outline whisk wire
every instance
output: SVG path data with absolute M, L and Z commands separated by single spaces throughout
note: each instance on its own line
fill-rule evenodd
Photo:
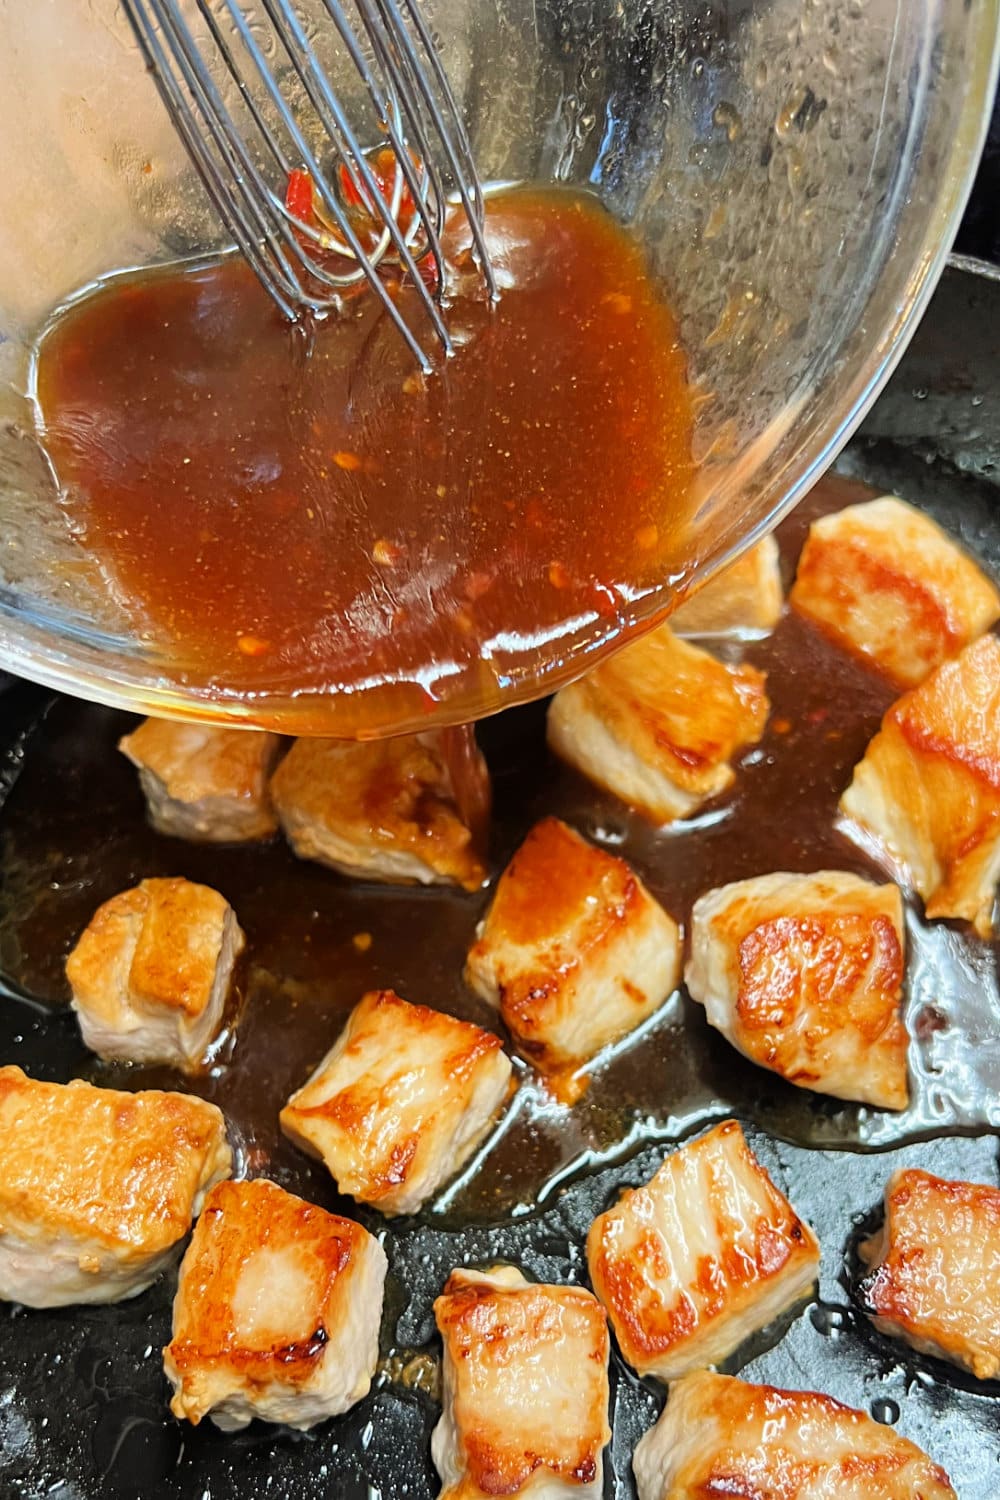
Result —
M 331 272 L 300 250 L 300 256 L 309 274 L 318 282 L 340 286 L 352 284 L 364 273 L 422 369 L 430 369 L 429 360 L 400 313 L 387 287 L 372 265 L 348 217 L 331 188 L 327 184 L 320 164 L 264 59 L 240 6 L 233 0 L 225 0 L 227 10 L 273 104 L 311 178 L 327 212 L 331 215 L 360 269 L 342 276 Z M 361 150 L 345 120 L 343 124 L 343 141 L 348 153 L 356 151 L 359 169 L 380 203 L 384 202 Z M 322 310 L 337 304 L 337 298 L 313 299 L 312 308 Z M 419 274 L 394 224 L 397 237 L 420 287 Z M 285 35 L 281 39 L 294 66 L 294 53 Z M 427 299 L 438 323 L 440 318 L 437 308 Z M 273 7 L 265 1 L 265 7 L 274 21 Z M 264 187 L 271 201 L 277 203 L 276 196 Z M 207 0 L 198 0 L 203 7 Z
M 460 149 L 456 151 L 453 139 L 432 91 L 425 88 L 427 103 L 455 178 L 457 188 L 475 243 L 481 268 L 492 300 L 497 297 L 497 285 L 483 228 L 484 204 L 482 189 L 465 126 L 439 55 L 415 0 L 404 0 L 407 12 L 419 37 L 449 117 L 452 131 Z M 408 43 L 408 34 L 395 0 L 382 0 L 386 6 L 398 19 L 398 35 Z M 423 76 L 418 62 L 415 72 L 419 78 Z
M 423 227 L 435 269 L 436 285 L 444 285 L 444 258 L 440 238 L 444 225 L 445 191 L 419 117 L 411 117 L 411 127 L 422 172 L 430 183 L 431 193 L 427 193 L 414 165 L 408 148 L 398 124 L 399 113 L 395 100 L 380 88 L 338 0 L 324 0 L 325 8 L 336 26 L 351 59 L 365 85 L 374 108 L 386 131 L 399 169 L 414 201 L 424 204 Z M 393 213 L 397 212 L 394 198 Z
M 137 43 L 186 150 L 227 232 L 286 318 L 341 308 L 345 290 L 366 279 L 421 367 L 431 367 L 420 341 L 402 314 L 379 264 L 389 255 L 413 285 L 415 300 L 447 353 L 452 347 L 440 303 L 447 285 L 443 238 L 449 203 L 466 216 L 475 260 L 492 298 L 496 285 L 485 237 L 483 196 L 464 123 L 418 0 L 354 0 L 354 20 L 340 0 L 311 0 L 361 81 L 377 134 L 392 164 L 377 174 L 363 143 L 356 110 L 349 110 L 318 56 L 296 0 L 260 0 L 267 27 L 267 55 L 240 0 L 186 0 L 206 28 L 196 36 L 184 14 L 185 0 L 123 0 Z M 304 218 L 288 193 L 291 172 L 307 172 L 314 209 Z M 432 264 L 430 275 L 420 274 L 423 259 Z
M 280 32 L 290 60 L 320 120 L 332 138 L 339 141 L 348 167 L 356 170 L 355 186 L 361 189 L 370 211 L 377 210 L 383 222 L 381 240 L 391 240 L 402 264 L 411 277 L 429 318 L 446 351 L 450 350 L 450 340 L 438 307 L 427 289 L 398 220 L 398 204 L 395 212 L 382 194 L 366 157 L 329 82 L 318 65 L 298 18 L 284 0 L 263 0 L 264 7 L 272 21 L 277 21 L 276 11 L 288 25 L 288 33 Z M 313 157 L 316 173 L 314 184 L 327 211 L 337 213 L 340 206 Z M 402 164 L 406 152 L 396 159 Z M 360 254 L 360 246 L 352 244 Z
M 291 319 L 296 315 L 295 302 L 285 297 L 260 246 L 260 239 L 246 223 L 233 194 L 205 141 L 187 96 L 179 84 L 163 50 L 159 32 L 139 0 L 128 4 L 129 15 L 138 44 L 176 128 L 220 218 L 245 258 L 268 289 L 282 312 Z M 184 76 L 184 64 L 179 58 L 176 65 Z M 171 36 L 168 27 L 163 26 L 162 35 Z

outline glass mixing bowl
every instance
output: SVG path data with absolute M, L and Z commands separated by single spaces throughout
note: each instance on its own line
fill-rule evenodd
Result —
M 364 711 L 368 731 L 389 732 L 467 719 L 556 687 L 670 606 L 774 524 L 831 461 L 891 371 L 941 269 L 977 160 L 995 76 L 999 0 L 611 0 L 425 0 L 485 180 L 539 179 L 587 185 L 640 236 L 679 320 L 700 397 L 696 440 L 700 475 L 694 524 L 661 586 L 619 619 L 583 621 L 529 677 L 496 641 L 492 652 L 438 674 L 434 703 L 413 683 L 390 683 Z M 202 253 L 222 244 L 209 204 L 172 131 L 119 8 L 102 0 L 17 0 L 0 8 L 0 127 L 7 145 L 0 200 L 0 666 L 78 694 L 144 711 L 347 735 L 358 730 L 357 705 L 347 693 L 224 695 L 189 681 L 167 642 L 135 626 L 105 575 L 74 535 L 34 429 L 30 386 L 32 342 L 55 304 L 108 271 Z M 346 91 L 355 85 L 326 59 Z

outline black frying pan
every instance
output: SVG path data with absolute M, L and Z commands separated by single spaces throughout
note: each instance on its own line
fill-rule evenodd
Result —
M 430 1305 L 453 1264 L 513 1260 L 538 1279 L 585 1279 L 581 1248 L 592 1215 L 655 1169 L 669 1144 L 732 1112 L 745 1121 L 754 1148 L 820 1236 L 824 1253 L 819 1300 L 730 1361 L 748 1378 L 825 1391 L 896 1425 L 948 1468 L 962 1500 L 1000 1496 L 1000 1391 L 907 1352 L 874 1332 L 852 1303 L 855 1241 L 873 1220 L 890 1171 L 905 1164 L 996 1183 L 1000 1097 L 998 950 L 947 924 L 929 929 L 912 913 L 909 1000 L 915 1101 L 902 1118 L 857 1109 L 796 1090 L 743 1062 L 682 996 L 603 1069 L 572 1112 L 551 1109 L 526 1074 L 514 1119 L 478 1171 L 429 1211 L 386 1228 L 391 1270 L 383 1331 L 383 1363 L 371 1395 L 350 1413 L 300 1437 L 258 1424 L 236 1436 L 174 1422 L 158 1352 L 168 1338 L 173 1276 L 126 1304 L 45 1312 L 0 1306 L 0 1495 L 85 1500 L 116 1496 L 432 1497 L 437 1487 L 429 1456 L 438 1356 Z M 379 1216 L 339 1200 L 327 1176 L 277 1136 L 276 1110 L 334 1038 L 344 1014 L 368 985 L 393 985 L 410 998 L 493 1024 L 460 982 L 461 959 L 482 902 L 479 897 L 358 887 L 296 861 L 283 849 L 206 851 L 156 837 L 146 827 L 133 771 L 113 749 L 129 718 L 17 684 L 0 695 L 0 974 L 0 1060 L 59 1081 L 77 1074 L 120 1086 L 178 1086 L 175 1074 L 102 1067 L 86 1054 L 64 1005 L 63 956 L 97 903 L 136 878 L 169 871 L 211 881 L 232 900 L 250 939 L 237 1044 L 222 1070 L 195 1085 L 225 1107 L 243 1162 L 308 1197 L 386 1230 Z M 746 761 L 727 815 L 681 835 L 659 836 L 547 757 L 539 707 L 513 711 L 481 727 L 496 786 L 494 865 L 499 868 L 535 817 L 551 810 L 626 853 L 677 917 L 705 885 L 777 868 L 873 868 L 831 829 L 836 798 L 892 695 L 881 682 L 841 658 L 798 623 L 789 620 L 750 656 L 769 668 L 773 727 Z M 899 372 L 839 466 L 843 474 L 901 493 L 936 515 L 1000 575 L 999 285 L 980 273 L 949 271 Z M 663 1402 L 656 1385 L 639 1382 L 615 1356 L 606 1495 L 633 1495 L 630 1451 Z M 828 490 L 811 499 L 782 529 L 787 568 L 791 569 L 811 510 L 851 496 Z M 372 947 L 359 954 L 350 937 L 370 931 Z

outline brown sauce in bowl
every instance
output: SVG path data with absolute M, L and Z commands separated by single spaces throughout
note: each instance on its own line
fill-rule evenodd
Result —
M 487 233 L 501 284 L 500 301 L 491 306 L 465 250 L 452 243 L 456 282 L 447 318 L 457 352 L 424 378 L 372 294 L 353 297 L 344 317 L 305 333 L 283 322 L 247 267 L 235 257 L 113 277 L 57 315 L 40 342 L 35 379 L 42 431 L 72 524 L 145 638 L 194 685 L 218 695 L 324 694 L 325 731 L 354 734 L 416 718 L 444 697 L 459 700 L 470 718 L 495 706 L 505 686 L 607 629 L 632 598 L 662 585 L 688 512 L 692 475 L 692 398 L 675 323 L 638 245 L 593 198 L 567 190 L 524 188 L 498 192 L 487 200 Z M 414 289 L 398 287 L 399 309 L 419 327 Z

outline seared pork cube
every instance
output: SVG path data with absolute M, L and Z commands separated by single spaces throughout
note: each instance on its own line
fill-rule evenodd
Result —
M 164 1350 L 164 1367 L 175 1392 L 170 1406 L 176 1416 L 197 1424 L 206 1416 L 226 1431 L 244 1428 L 254 1417 L 304 1430 L 353 1406 L 367 1394 L 376 1366 L 387 1259 L 379 1242 L 361 1226 L 306 1202 L 265 1179 L 220 1184 L 209 1194 L 181 1267 L 173 1314 L 172 1340 Z
M 119 1301 L 145 1290 L 174 1258 L 209 1188 L 230 1173 L 232 1161 L 222 1114 L 213 1104 L 183 1094 L 153 1091 L 133 1093 L 94 1087 L 79 1080 L 62 1086 L 29 1079 L 17 1066 L 0 1067 L 0 1298 L 36 1307 Z
M 610 1438 L 608 1365 L 609 1343 L 605 1314 L 594 1297 L 582 1287 L 530 1284 L 515 1268 L 499 1267 L 487 1272 L 454 1270 L 434 1308 L 444 1347 L 442 1416 L 432 1435 L 432 1455 L 443 1485 L 440 1500 L 492 1500 L 498 1496 L 530 1496 L 534 1500 L 598 1500 L 603 1491 L 603 1450 Z
M 625 1192 L 618 1204 L 594 1220 L 586 1243 L 591 1282 L 608 1311 L 624 1358 L 640 1373 L 668 1381 L 724 1359 L 746 1339 L 798 1302 L 815 1282 L 820 1256 L 819 1243 L 750 1151 L 738 1122 L 730 1119 L 671 1154 L 646 1186 Z
M 859 1246 L 862 1259 L 872 1270 L 860 1287 L 862 1302 L 876 1327 L 921 1351 L 962 1366 L 979 1379 L 994 1379 L 1000 1372 L 1000 1188 L 959 1181 L 947 1181 L 915 1168 L 895 1172 L 886 1188 L 884 1228 Z
M 763 674 L 748 665 L 729 667 L 697 647 L 680 640 L 663 625 L 555 695 L 548 712 L 548 741 L 553 750 L 581 773 L 659 824 L 690 815 L 702 802 L 726 790 L 734 780 L 732 757 L 761 738 L 768 713 Z
M 748 1058 L 800 1086 L 837 1097 L 892 1109 L 904 1109 L 908 1101 L 907 1034 L 900 1015 L 904 966 L 903 904 L 896 885 L 877 885 L 847 872 L 826 871 L 810 875 L 780 873 L 738 882 L 710 891 L 694 904 L 691 923 L 691 954 L 684 977 L 692 998 L 705 1007 L 708 1021 Z
M 145 1063 L 164 1062 L 189 1070 L 197 1067 L 220 1029 L 235 962 L 244 946 L 244 936 L 228 903 L 216 890 L 179 878 L 150 879 L 106 901 L 96 912 L 67 960 L 66 969 L 84 1043 L 101 1057 Z
M 451 765 L 441 735 L 425 734 L 361 743 L 324 739 L 297 739 L 272 779 L 272 793 L 282 828 L 297 856 L 317 861 L 349 876 L 394 883 L 457 884 L 474 891 L 483 884 L 486 872 L 470 827 L 461 812 Z M 485 764 L 476 751 L 476 766 L 483 781 L 487 779 Z
M 773 536 L 767 536 L 712 579 L 672 614 L 670 624 L 676 635 L 685 636 L 757 638 L 769 634 L 781 616 L 784 601 L 778 546 Z
M 888 710 L 840 802 L 848 833 L 883 860 L 899 880 L 923 896 L 928 918 L 964 918 L 985 938 L 991 935 L 995 887 L 1000 873 L 1000 640 L 986 635 L 937 669 L 919 687 L 904 695 Z
M 498 1009 L 521 1051 L 546 1071 L 570 1070 L 630 1031 L 661 1005 L 679 981 L 681 937 L 677 924 L 658 905 L 625 861 L 591 845 L 558 819 L 548 818 L 534 827 L 505 870 L 467 958 L 467 979 L 476 992 Z
M 632 1461 L 640 1500 L 722 1500 L 726 1497 L 744 1497 L 748 1500 L 958 1500 L 945 1472 L 912 1442 L 867 1415 L 820 1393 L 782 1390 L 708 1372 L 692 1373 L 671 1386 L 667 1407 L 656 1425 L 640 1439 Z
M 324 1161 L 342 1192 L 392 1215 L 413 1212 L 465 1163 L 485 1136 L 508 1095 L 512 1067 L 498 1037 L 474 1025 L 403 1000 L 390 990 L 368 993 L 352 1013 L 336 1044 L 281 1112 L 282 1130 L 302 1149 Z
M 279 735 L 248 730 L 233 730 L 149 718 L 119 742 L 119 748 L 138 769 L 151 823 L 158 832 L 194 842 L 248 842 L 269 839 L 277 830 L 277 821 L 269 799 L 268 781 L 280 744 Z
M 926 515 L 897 498 L 888 496 L 848 508 L 814 521 L 802 552 L 790 598 L 793 607 L 819 625 L 836 643 L 873 664 L 901 688 L 916 686 L 938 665 L 987 630 L 1000 615 L 1000 594 L 974 561 Z

